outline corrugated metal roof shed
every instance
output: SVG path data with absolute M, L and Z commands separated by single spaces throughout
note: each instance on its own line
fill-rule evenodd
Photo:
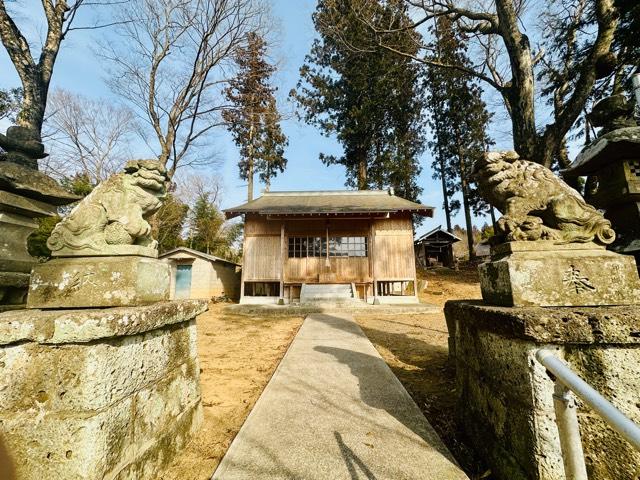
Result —
M 297 191 L 265 192 L 261 197 L 242 205 L 224 210 L 227 218 L 249 213 L 264 215 L 314 215 L 363 214 L 409 212 L 429 217 L 433 216 L 433 208 L 410 201 L 394 195 L 392 191 L 374 190 L 358 190 L 356 191 Z

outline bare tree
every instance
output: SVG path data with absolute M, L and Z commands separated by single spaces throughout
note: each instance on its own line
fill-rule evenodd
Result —
M 213 129 L 223 124 L 219 114 L 225 107 L 220 94 L 225 82 L 225 68 L 233 51 L 246 42 L 247 33 L 261 28 L 265 8 L 255 0 L 132 0 L 116 14 L 120 24 L 116 29 L 121 41 L 102 45 L 100 54 L 109 61 L 111 68 L 109 83 L 114 92 L 122 96 L 135 107 L 136 111 L 156 136 L 159 161 L 166 165 L 171 177 L 179 166 L 205 164 L 210 159 L 193 154 L 192 147 L 203 144 Z
M 48 114 L 43 129 L 43 136 L 50 145 L 51 156 L 41 162 L 44 171 L 59 177 L 68 177 L 79 173 L 85 175 L 92 184 L 96 184 L 119 170 L 130 156 L 130 142 L 136 130 L 135 117 L 131 110 L 100 99 L 93 99 L 61 89 L 55 89 L 49 97 Z
M 18 125 L 28 128 L 40 137 L 44 119 L 50 83 L 54 67 L 62 42 L 72 30 L 100 28 L 108 25 L 74 26 L 78 11 L 84 4 L 95 6 L 99 4 L 107 4 L 111 2 L 76 0 L 69 3 L 65 0 L 42 0 L 42 5 L 46 21 L 46 36 L 38 53 L 34 42 L 30 43 L 7 10 L 4 0 L 0 0 L 0 38 L 18 74 L 22 84 L 22 102 L 16 120 Z
M 599 69 L 609 56 L 618 21 L 615 0 L 589 0 L 586 5 L 578 0 L 574 13 L 580 18 L 571 18 L 566 39 L 569 43 L 563 65 L 559 65 L 559 71 L 565 71 L 569 82 L 558 82 L 562 102 L 557 102 L 552 121 L 541 128 L 536 121 L 536 100 L 538 93 L 535 86 L 536 67 L 544 57 L 544 50 L 534 51 L 526 32 L 533 29 L 531 18 L 526 16 L 527 0 L 496 0 L 485 5 L 479 2 L 468 2 L 478 8 L 467 7 L 461 2 L 449 0 L 404 0 L 404 5 L 417 10 L 418 18 L 400 29 L 418 29 L 434 18 L 448 16 L 471 39 L 482 56 L 477 64 L 471 67 L 444 63 L 428 52 L 416 56 L 395 48 L 386 40 L 399 29 L 369 22 L 364 15 L 359 16 L 376 36 L 375 47 L 390 50 L 425 64 L 461 71 L 481 80 L 499 92 L 511 119 L 514 148 L 522 156 L 548 166 L 561 154 L 565 137 L 581 114 L 597 79 Z M 575 36 L 579 31 L 588 37 L 577 53 Z M 553 4 L 558 0 L 547 0 L 547 4 Z M 592 30 L 583 28 L 592 23 Z M 362 46 L 352 46 L 358 50 Z

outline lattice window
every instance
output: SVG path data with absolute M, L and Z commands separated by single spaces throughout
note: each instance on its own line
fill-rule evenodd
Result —
M 638 160 L 632 160 L 628 162 L 631 176 L 638 178 L 640 178 L 640 159 L 636 159 Z
M 288 242 L 288 254 L 289 258 L 324 257 L 327 255 L 327 240 L 323 237 L 289 237 Z M 336 257 L 364 257 L 368 256 L 368 246 L 367 237 L 330 237 L 328 244 L 329 256 Z

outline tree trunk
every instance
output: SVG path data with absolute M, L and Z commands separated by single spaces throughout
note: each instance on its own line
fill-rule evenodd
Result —
M 44 80 L 38 73 L 39 67 L 31 69 L 32 73 L 29 77 L 25 77 L 22 82 L 23 90 L 23 99 L 21 109 L 16 119 L 17 125 L 27 128 L 37 133 L 39 139 L 41 139 L 41 133 L 45 112 L 45 108 L 47 101 L 48 86 L 49 82 Z
M 491 204 L 489 209 L 492 225 L 494 232 L 497 230 L 497 223 L 494 208 Z
M 468 194 L 468 185 L 465 160 L 463 149 L 460 143 L 460 136 L 458 131 L 456 131 L 457 154 L 458 154 L 461 184 L 461 188 L 463 199 L 463 205 L 467 234 L 467 240 L 469 252 L 469 260 L 472 261 L 476 259 L 474 248 L 473 230 Z
M 253 200 L 254 188 L 254 153 L 253 144 L 254 126 L 252 121 L 249 131 L 249 157 L 247 161 L 247 172 L 248 188 L 247 201 L 249 202 Z
M 514 149 L 521 157 L 535 161 L 537 133 L 535 123 L 534 94 L 534 76 L 530 43 L 528 37 L 520 32 L 519 21 L 514 4 L 512 0 L 496 0 L 496 11 L 499 22 L 500 34 L 505 44 L 510 63 L 512 76 L 510 84 L 502 93 L 511 115 Z
M 451 218 L 450 208 L 449 203 L 449 197 L 446 185 L 445 170 L 444 159 L 440 158 L 439 162 L 440 166 L 440 170 L 442 186 L 444 202 L 444 207 L 446 220 L 447 232 L 452 233 Z
M 357 184 L 359 190 L 368 190 L 368 185 L 367 178 L 368 180 L 367 164 L 366 151 L 359 151 L 357 155 L 358 155 L 358 179 Z

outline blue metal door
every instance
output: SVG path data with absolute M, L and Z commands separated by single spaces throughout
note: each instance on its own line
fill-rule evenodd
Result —
M 192 274 L 192 265 L 177 265 L 176 277 L 175 286 L 175 299 L 181 299 L 190 298 L 190 294 Z

